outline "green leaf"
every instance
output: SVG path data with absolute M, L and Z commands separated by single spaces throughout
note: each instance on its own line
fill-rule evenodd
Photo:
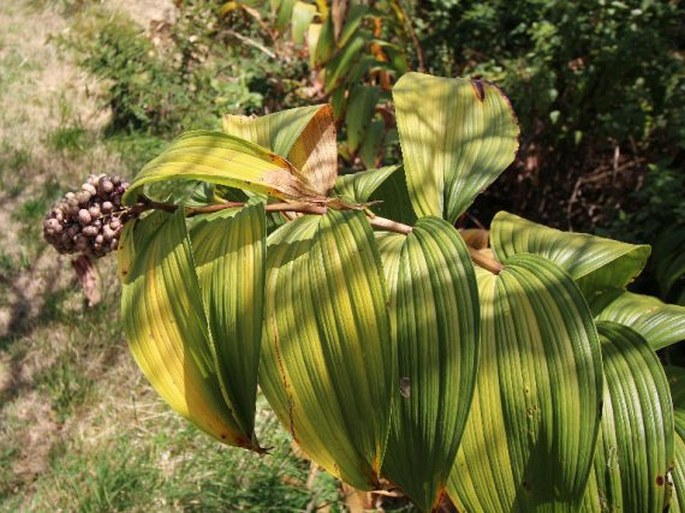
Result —
M 503 260 L 512 255 L 525 252 L 542 255 L 562 267 L 576 280 L 583 291 L 588 293 L 609 288 L 623 288 L 642 271 L 650 253 L 650 247 L 646 245 L 634 245 L 586 234 L 564 232 L 528 221 L 522 218 L 506 212 L 499 212 L 493 220 L 491 227 L 492 248 L 499 259 Z
M 369 197 L 369 201 L 373 202 L 378 201 L 380 203 L 372 207 L 373 211 L 378 215 L 403 223 L 410 225 L 414 224 L 416 220 L 416 216 L 410 206 L 409 195 L 407 189 L 404 169 L 400 167 L 384 180 Z
M 292 18 L 293 12 L 296 2 L 296 0 L 278 0 L 277 4 L 276 15 L 276 26 L 280 31 L 284 31 L 287 27 Z
M 324 79 L 324 89 L 326 93 L 330 93 L 342 84 L 352 71 L 353 66 L 357 63 L 365 48 L 368 40 L 361 34 L 356 34 L 346 42 L 345 46 L 338 50 L 335 55 L 326 66 L 326 71 Z
M 388 284 L 392 336 L 398 348 L 399 373 L 397 377 L 393 420 L 383 472 L 394 483 L 400 486 L 423 511 L 431 511 L 436 507 L 445 491 L 445 487 L 465 425 L 476 378 L 479 321 L 478 294 L 473 267 L 467 248 L 455 228 L 442 219 L 426 217 L 421 219 L 404 241 L 395 265 L 385 260 L 386 280 Z
M 678 367 L 668 366 L 663 369 L 669 382 L 674 411 L 674 423 L 675 427 L 674 438 L 674 456 L 675 460 L 670 475 L 674 491 L 671 502 L 669 512 L 674 513 L 680 513 L 685 511 L 685 369 Z
M 347 142 L 350 152 L 355 153 L 362 142 L 372 120 L 375 114 L 376 105 L 380 96 L 380 92 L 379 87 L 359 85 L 352 89 L 350 93 L 349 106 L 345 119 L 345 123 Z
M 351 5 L 345 19 L 344 25 L 337 43 L 338 47 L 344 47 L 347 43 L 360 27 L 365 16 L 369 10 L 368 6 L 361 4 L 354 4 L 356 5 Z
M 390 419 L 390 404 L 396 371 L 396 357 L 390 340 L 384 281 L 373 233 L 363 213 L 356 211 L 331 211 L 324 216 L 300 218 L 274 232 L 268 239 L 267 304 L 260 376 L 262 389 L 278 416 L 307 454 L 322 467 L 357 488 L 366 489 L 376 486 L 385 449 Z
M 382 147 L 386 131 L 385 123 L 381 120 L 375 119 L 368 126 L 363 140 L 359 149 L 359 156 L 364 165 L 368 167 L 376 166 L 382 159 Z
M 122 279 L 122 315 L 126 337 L 133 356 L 153 387 L 173 409 L 209 434 L 222 442 L 260 451 L 252 432 L 245 432 L 222 396 L 212 352 L 212 341 L 198 280 L 194 267 L 192 254 L 182 209 L 172 215 L 156 212 L 141 220 L 127 223 L 121 238 L 119 256 L 119 272 Z
M 594 512 L 617 511 L 649 511 L 660 512 L 665 510 L 669 493 L 667 484 L 667 473 L 673 459 L 673 413 L 667 381 L 658 358 L 641 336 L 629 328 L 612 322 L 600 321 L 597 326 L 602 342 L 605 382 L 601 429 L 597 444 L 593 473 L 586 492 L 582 511 Z
M 203 131 L 187 132 L 174 141 L 157 157 L 148 163 L 138 174 L 122 199 L 127 204 L 133 204 L 145 184 L 169 180 L 188 179 L 198 180 L 235 187 L 245 190 L 286 199 L 314 198 L 319 196 L 310 183 L 285 159 L 262 147 L 242 139 L 219 132 Z
M 591 298 L 590 305 L 598 320 L 612 321 L 630 327 L 642 336 L 655 351 L 681 341 L 685 339 L 685 306 L 667 304 L 654 297 L 632 293 L 623 290 L 611 289 Z
M 312 119 L 323 106 L 317 105 L 290 109 L 259 117 L 255 117 L 239 115 L 225 115 L 222 119 L 222 130 L 232 136 L 247 140 L 287 158 L 295 142 L 303 132 Z
M 332 57 L 336 49 L 333 23 L 332 16 L 328 16 L 322 24 L 319 34 L 315 51 L 311 60 L 311 64 L 313 68 L 319 68 L 325 65 Z
M 681 223 L 669 227 L 660 234 L 654 246 L 654 250 L 651 265 L 656 278 L 661 290 L 661 296 L 665 298 L 675 298 L 678 291 L 676 285 L 678 283 L 683 284 L 685 279 L 685 226 Z M 685 297 L 685 286 L 681 291 L 681 297 Z M 676 301 L 680 304 L 685 305 L 684 301 Z
M 600 345 L 590 312 L 580 291 L 568 275 L 544 258 L 532 255 L 518 255 L 508 260 L 502 272 L 496 276 L 477 268 L 481 307 L 481 334 L 480 357 L 476 388 L 465 432 L 448 483 L 448 493 L 460 510 L 490 512 L 577 511 L 591 468 L 600 419 L 602 384 Z
M 265 272 L 266 223 L 263 203 L 249 205 L 237 212 L 224 211 L 198 223 L 191 231 L 191 242 L 204 303 L 208 313 L 209 325 L 214 341 L 213 346 L 217 372 L 223 395 L 244 432 L 253 433 L 254 423 L 264 304 Z
M 318 105 L 311 107 L 295 108 L 258 118 L 231 115 L 223 116 L 223 130 L 227 133 L 262 146 L 288 159 L 294 168 L 294 173 L 324 197 L 334 185 L 337 174 L 337 153 L 336 132 L 331 105 Z
M 297 44 L 304 44 L 305 35 L 313 19 L 317 13 L 317 10 L 315 5 L 308 4 L 302 1 L 297 1 L 293 7 L 292 16 L 292 35 L 293 41 Z
M 345 175 L 337 176 L 335 188 L 335 193 L 351 202 L 358 203 L 364 203 L 368 202 L 370 197 L 382 183 L 400 167 L 395 165 L 377 169 L 373 169 Z
M 496 179 L 513 161 L 518 147 L 519 130 L 515 116 L 507 99 L 497 87 L 487 82 L 433 77 L 425 74 L 411 72 L 402 76 L 393 89 L 398 129 L 410 197 L 414 210 L 419 217 L 434 215 L 454 223 L 480 192 Z

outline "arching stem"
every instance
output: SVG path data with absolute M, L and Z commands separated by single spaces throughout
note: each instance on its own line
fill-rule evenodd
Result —
M 328 211 L 328 206 L 308 203 L 298 203 L 280 202 L 265 205 L 265 211 L 270 212 L 286 212 L 319 215 L 323 215 Z M 412 227 L 408 225 L 389 219 L 375 215 L 367 209 L 362 209 L 366 214 L 371 226 L 377 229 L 406 235 L 412 232 Z M 157 202 L 145 196 L 140 195 L 137 204 L 131 207 L 131 214 L 136 215 L 148 210 L 162 210 L 168 212 L 174 212 L 179 207 L 174 204 Z M 503 268 L 502 264 L 496 260 L 480 252 L 474 248 L 467 246 L 471 257 L 475 264 L 495 274 L 499 274 Z M 227 209 L 244 207 L 246 203 L 238 202 L 227 202 L 199 207 L 187 207 L 185 212 L 187 217 L 216 212 Z M 340 208 L 360 208 L 353 206 L 339 205 Z

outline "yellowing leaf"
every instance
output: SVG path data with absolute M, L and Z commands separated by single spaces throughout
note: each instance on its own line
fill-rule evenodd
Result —
M 357 488 L 368 489 L 377 485 L 388 432 L 393 381 L 396 371 L 394 349 L 390 342 L 384 285 L 373 234 L 362 212 L 330 212 L 320 218 L 305 216 L 282 227 L 268 238 L 267 305 L 260 377 L 260 383 L 268 400 L 293 437 L 313 460 L 330 472 Z
M 122 294 L 122 314 L 125 332 L 132 354 L 154 388 L 178 413 L 187 418 L 201 429 L 222 442 L 260 451 L 253 434 L 244 432 L 223 398 L 215 369 L 212 353 L 212 341 L 193 260 L 183 212 L 181 208 L 175 215 L 155 213 L 141 220 L 129 223 L 122 235 L 120 262 L 120 272 L 124 278 Z
M 337 173 L 337 147 L 336 132 L 331 105 L 324 105 L 319 108 L 294 143 L 288 155 L 289 159 L 313 188 L 325 197 L 335 184 Z
M 244 433 L 253 433 L 264 307 L 266 226 L 264 207 L 261 203 L 251 204 L 236 212 L 224 211 L 196 224 L 191 231 L 192 246 L 203 300 L 206 308 L 213 341 L 213 356 L 222 393 Z
M 330 104 L 291 109 L 257 118 L 231 115 L 223 116 L 223 130 L 227 133 L 253 142 L 289 159 L 293 166 L 293 173 L 324 197 L 333 186 L 337 172 L 337 149 L 335 125 Z
M 138 174 L 124 196 L 124 203 L 133 204 L 145 184 L 169 180 L 188 179 L 198 180 L 235 187 L 284 199 L 321 198 L 309 183 L 296 173 L 295 168 L 284 158 L 262 147 L 248 141 L 219 132 L 197 131 L 187 133 L 173 141 L 160 155 L 148 163 Z
M 480 192 L 496 179 L 513 161 L 518 147 L 519 127 L 508 100 L 496 86 L 479 80 L 437 78 L 425 74 L 410 72 L 401 77 L 393 89 L 398 129 L 410 198 L 414 210 L 419 217 L 433 215 L 454 223 Z

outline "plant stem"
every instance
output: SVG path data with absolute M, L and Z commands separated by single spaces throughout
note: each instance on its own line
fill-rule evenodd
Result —
M 294 203 L 280 202 L 265 205 L 265 211 L 270 212 L 288 212 L 317 215 L 323 215 L 329 210 L 327 206 L 308 203 Z M 363 209 L 371 226 L 380 230 L 388 231 L 406 235 L 412 232 L 412 227 L 408 225 L 389 219 L 375 215 L 367 209 Z M 474 263 L 494 274 L 499 274 L 503 268 L 502 264 L 496 260 L 467 245 L 470 256 Z M 179 206 L 169 203 L 160 203 L 141 195 L 138 203 L 130 209 L 136 215 L 148 210 L 162 210 L 168 212 L 174 212 Z M 246 203 L 238 202 L 227 202 L 201 207 L 186 207 L 186 217 L 216 212 L 227 209 L 244 207 Z M 341 208 L 353 209 L 353 205 Z

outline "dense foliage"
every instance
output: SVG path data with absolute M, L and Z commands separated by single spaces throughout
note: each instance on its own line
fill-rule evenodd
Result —
M 496 86 L 479 80 L 441 78 L 408 72 L 392 88 L 403 164 L 339 177 L 334 112 L 329 104 L 291 109 L 261 117 L 225 116 L 221 131 L 190 131 L 179 137 L 140 171 L 122 197 L 130 216 L 120 237 L 118 260 L 124 329 L 132 354 L 154 388 L 172 408 L 218 441 L 262 454 L 266 452 L 255 432 L 255 404 L 258 385 L 291 437 L 316 464 L 356 489 L 374 490 L 386 483 L 407 495 L 422 512 L 453 504 L 457 510 L 498 512 L 561 511 L 680 511 L 685 487 L 681 409 L 683 389 L 682 368 L 664 368 L 656 352 L 685 338 L 685 308 L 626 290 L 646 264 L 651 247 L 553 229 L 502 211 L 495 216 L 489 233 L 461 231 L 454 226 L 474 200 L 515 158 L 520 130 L 509 101 Z M 378 200 L 398 206 L 409 224 L 379 216 Z M 152 185 L 165 182 L 176 194 L 160 197 Z M 245 201 L 234 201 L 236 188 L 243 192 Z M 394 188 L 382 187 L 394 177 Z
M 176 14 L 144 31 L 122 17 L 101 16 L 97 23 L 77 23 L 67 46 L 77 50 L 84 67 L 110 84 L 104 96 L 113 111 L 112 128 L 143 130 L 168 136 L 183 128 L 209 126 L 223 113 L 270 111 L 328 100 L 334 103 L 341 141 L 340 154 L 346 166 L 362 168 L 383 157 L 397 160 L 391 108 L 386 108 L 391 84 L 409 67 L 421 67 L 442 75 L 481 76 L 502 85 L 516 106 L 523 130 L 522 148 L 513 172 L 506 175 L 477 204 L 472 214 L 486 224 L 497 209 L 504 207 L 560 227 L 594 230 L 605 228 L 628 240 L 653 243 L 664 221 L 682 215 L 685 190 L 682 179 L 685 132 L 684 6 L 676 2 L 518 2 L 514 5 L 503 1 L 349 2 L 230 2 L 180 1 Z
M 685 26 L 685 8 L 678 2 L 637 1 L 564 2 L 555 0 L 518 2 L 429 0 L 416 5 L 416 18 L 429 69 L 437 72 L 469 76 L 477 73 L 502 85 L 513 101 L 522 124 L 523 142 L 517 173 L 504 177 L 498 187 L 493 188 L 490 208 L 507 207 L 558 226 L 591 229 L 614 221 L 622 235 L 634 240 L 653 241 L 655 214 L 672 218 L 683 212 L 685 189 L 681 180 L 685 163 Z M 645 215 L 635 214 L 646 207 Z

